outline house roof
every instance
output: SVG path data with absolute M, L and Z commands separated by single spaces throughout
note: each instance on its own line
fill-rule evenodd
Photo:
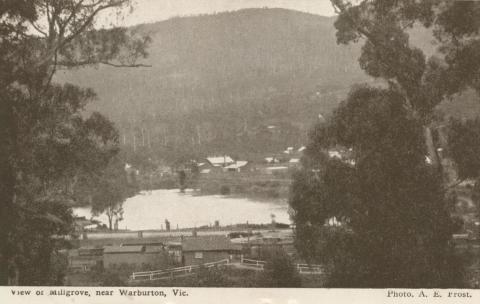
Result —
M 278 162 L 278 160 L 274 157 L 265 157 L 267 158 L 263 158 L 268 162 L 272 162 L 274 161 Z
M 162 252 L 164 251 L 164 247 L 162 246 L 146 246 L 145 252 L 148 253 L 157 253 Z
M 290 168 L 283 166 L 278 166 L 274 167 L 268 167 L 265 169 L 271 171 L 282 170 L 287 170 Z
M 124 253 L 139 253 L 143 251 L 144 250 L 144 246 L 123 246 L 125 247 L 119 246 L 107 246 L 105 247 L 104 248 L 104 254 Z
M 89 247 L 81 247 L 77 249 L 78 256 L 79 255 L 89 255 L 102 254 L 104 249 L 103 248 Z
M 342 157 L 341 153 L 339 151 L 333 150 L 329 150 L 328 153 L 330 158 L 336 158 L 341 159 Z
M 237 246 L 230 241 L 230 239 L 224 236 L 202 236 L 200 237 L 192 237 L 184 238 L 182 245 L 182 250 L 186 252 L 191 251 L 214 251 L 235 250 L 239 250 L 238 246 Z
M 212 165 L 216 166 L 220 166 L 224 164 L 229 164 L 234 163 L 233 159 L 231 157 L 227 156 L 221 156 L 217 157 L 208 157 L 207 159 Z
M 165 245 L 164 242 L 154 240 L 154 241 L 133 242 L 126 243 L 122 243 L 121 246 L 121 247 L 132 246 L 163 246 Z
M 236 161 L 235 163 L 230 165 L 224 168 L 229 169 L 236 169 L 241 168 L 247 165 L 248 163 L 248 161 Z

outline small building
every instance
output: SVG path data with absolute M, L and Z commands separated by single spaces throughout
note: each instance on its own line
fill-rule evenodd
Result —
M 197 164 L 198 169 L 200 174 L 208 174 L 222 168 L 221 166 L 217 167 L 213 166 L 210 162 L 206 161 L 205 162 L 201 162 Z
M 291 158 L 289 161 L 289 166 L 295 167 L 300 166 L 300 159 L 298 158 Z
M 200 237 L 187 237 L 182 240 L 182 260 L 184 265 L 198 265 L 207 263 L 220 261 L 226 259 L 230 259 L 241 252 L 241 246 L 234 244 L 225 236 L 204 236 Z
M 341 161 L 342 157 L 342 156 L 340 152 L 336 150 L 329 150 L 328 153 L 329 157 L 332 158 L 340 159 Z
M 208 163 L 214 167 L 225 167 L 229 165 L 233 164 L 236 162 L 229 156 L 225 155 L 223 156 L 207 157 L 206 159 Z
M 280 162 L 280 161 L 277 157 L 273 156 L 274 157 L 265 157 L 264 159 L 267 164 L 275 164 Z
M 68 269 L 74 270 L 87 271 L 96 266 L 101 268 L 103 265 L 103 248 L 81 247 L 82 248 L 69 250 L 68 255 Z
M 144 265 L 152 264 L 154 256 L 156 255 L 146 252 L 146 246 L 108 246 L 104 248 L 103 258 L 104 268 L 113 268 L 117 267 L 121 265 L 127 265 L 139 268 Z
M 265 174 L 271 174 L 269 175 L 279 174 L 283 174 L 288 172 L 289 168 L 290 167 L 284 166 L 271 166 L 263 169 Z
M 263 254 L 267 252 L 278 250 L 282 250 L 287 254 L 291 256 L 296 255 L 293 238 L 262 237 L 264 238 L 257 238 L 252 240 L 247 243 L 243 243 L 242 245 L 246 253 L 250 258 L 259 259 L 264 258 Z
M 247 172 L 254 171 L 255 169 L 252 162 L 246 161 L 236 161 L 235 163 L 225 167 L 224 170 L 226 172 L 235 172 L 239 173 L 242 172 Z
M 182 261 L 182 243 L 180 242 L 168 242 L 166 245 L 167 250 L 168 254 L 173 260 L 173 261 L 177 263 L 181 263 Z

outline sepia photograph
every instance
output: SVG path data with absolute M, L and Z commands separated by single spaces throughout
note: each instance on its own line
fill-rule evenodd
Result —
M 24 296 L 22 287 L 45 287 L 49 290 L 33 289 L 33 294 L 54 297 L 89 296 L 82 288 L 92 288 L 91 295 L 159 298 L 186 297 L 198 288 L 206 304 L 210 294 L 202 288 L 230 288 L 232 301 L 247 288 L 260 297 L 263 293 L 282 295 L 284 302 L 261 299 L 259 303 L 311 303 L 315 290 L 376 289 L 392 304 L 395 299 L 439 297 L 446 301 L 473 299 L 480 287 L 480 1 L 435 0 L 0 0 L 0 284 L 10 296 Z M 309 300 L 288 300 L 288 291 L 306 291 Z

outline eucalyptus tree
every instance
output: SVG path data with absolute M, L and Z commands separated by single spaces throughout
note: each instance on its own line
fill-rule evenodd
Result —
M 363 43 L 359 64 L 368 75 L 383 80 L 384 86 L 354 86 L 349 95 L 330 119 L 313 130 L 303 163 L 304 169 L 296 174 L 290 201 L 296 226 L 296 246 L 305 258 L 325 263 L 330 270 L 329 285 L 340 287 L 449 287 L 462 286 L 463 269 L 451 246 L 451 235 L 460 228 L 459 221 L 451 216 L 454 203 L 451 190 L 460 181 L 453 179 L 447 160 L 451 157 L 458 163 L 458 177 L 479 176 L 475 158 L 469 157 L 469 164 L 462 163 L 463 154 L 454 148 L 454 141 L 450 135 L 450 145 L 438 139 L 443 136 L 434 115 L 438 104 L 469 87 L 479 92 L 480 62 L 477 58 L 480 54 L 480 3 L 473 1 L 384 1 L 374 0 L 354 1 L 332 0 L 332 4 L 338 14 L 335 24 L 338 44 Z M 409 33 L 415 27 L 431 31 L 438 46 L 437 52 L 429 57 L 410 42 Z M 330 159 L 326 150 L 341 147 L 347 151 L 348 157 L 342 160 Z M 333 217 L 341 222 L 341 227 L 324 225 Z M 476 154 L 479 147 L 470 146 Z M 467 139 L 461 142 L 469 146 Z
M 0 284 L 50 284 L 52 267 L 40 267 L 36 275 L 32 274 L 32 265 L 48 265 L 57 245 L 51 236 L 66 234 L 71 227 L 71 210 L 67 208 L 49 208 L 52 204 L 65 206 L 65 202 L 75 198 L 74 189 L 83 174 L 92 174 L 97 170 L 101 170 L 118 151 L 118 135 L 110 122 L 97 113 L 87 118 L 83 113 L 85 105 L 96 97 L 93 91 L 68 84 L 60 85 L 53 81 L 57 69 L 101 64 L 119 67 L 132 67 L 145 66 L 138 61 L 147 56 L 146 48 L 150 39 L 129 29 L 112 26 L 101 28 L 100 21 L 110 14 L 120 17 L 126 9 L 132 8 L 133 0 L 35 0 L 29 1 L 5 0 L 0 3 L 0 45 L 2 72 L 0 76 L 2 131 L 1 173 L 2 177 L 1 195 L 1 221 Z M 36 221 L 40 221 L 38 225 L 31 225 Z

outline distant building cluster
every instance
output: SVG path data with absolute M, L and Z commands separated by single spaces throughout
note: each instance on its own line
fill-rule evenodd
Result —
M 196 236 L 182 237 L 178 240 L 162 241 L 162 242 L 138 239 L 134 242 L 121 244 L 117 246 L 89 247 L 83 247 L 68 251 L 69 268 L 73 270 L 87 271 L 93 267 L 99 267 L 107 269 L 117 268 L 123 265 L 127 265 L 135 269 L 139 269 L 155 267 L 155 265 L 166 265 L 169 263 L 185 266 L 196 265 L 227 259 L 232 259 L 239 256 L 242 252 L 242 246 L 234 243 L 227 237 L 222 235 L 211 235 L 207 236 Z
M 252 172 L 268 174 L 273 174 L 276 172 L 285 172 L 292 168 L 300 167 L 301 163 L 300 160 L 305 147 L 301 147 L 295 150 L 293 147 L 289 147 L 284 151 L 276 154 L 266 155 L 262 158 L 258 158 L 255 160 L 234 160 L 230 155 L 214 156 L 210 156 L 198 162 L 197 165 L 201 174 L 223 173 L 252 173 Z
M 201 265 L 226 260 L 233 262 L 238 261 L 246 257 L 258 259 L 262 257 L 262 253 L 274 249 L 280 249 L 293 257 L 296 253 L 290 229 L 281 231 L 270 231 L 269 235 L 263 235 L 259 233 L 245 232 L 234 232 L 228 235 L 210 235 L 196 236 L 195 230 L 191 236 L 152 238 L 137 238 L 133 241 L 116 245 L 82 247 L 68 251 L 68 263 L 70 271 L 88 271 L 94 268 L 109 269 L 114 269 L 125 266 L 136 271 L 142 270 L 155 270 L 160 267 L 185 266 Z

